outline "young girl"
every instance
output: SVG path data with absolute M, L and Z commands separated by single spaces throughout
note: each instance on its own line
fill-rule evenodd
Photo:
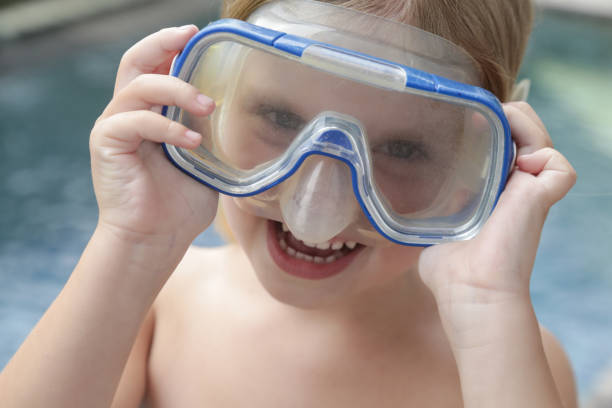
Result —
M 313 245 L 295 238 L 298 228 L 281 211 L 261 212 L 250 198 L 219 197 L 233 243 L 219 249 L 190 248 L 193 238 L 210 225 L 217 212 L 218 194 L 175 169 L 165 157 L 159 142 L 194 150 L 207 135 L 160 115 L 162 105 L 181 107 L 199 124 L 216 111 L 215 102 L 195 87 L 167 74 L 173 58 L 198 31 L 194 26 L 165 29 L 146 38 L 126 52 L 119 67 L 114 97 L 91 131 L 92 178 L 100 211 L 98 225 L 69 281 L 0 376 L 0 399 L 5 407 L 137 407 L 143 402 L 155 407 L 227 406 L 322 407 L 575 407 L 577 403 L 571 369 L 566 356 L 552 335 L 538 325 L 530 299 L 529 282 L 541 230 L 549 208 L 564 196 L 575 182 L 575 171 L 553 145 L 544 125 L 527 103 L 508 102 L 503 105 L 517 149 L 516 165 L 493 213 L 475 239 L 426 247 L 398 245 L 368 230 L 346 227 L 318 246 L 328 253 L 326 272 L 314 279 L 305 275 L 316 269 L 313 258 L 287 261 L 289 255 L 279 255 L 280 239 L 306 252 Z M 469 53 L 477 65 L 476 84 L 492 91 L 503 101 L 509 101 L 531 25 L 531 6 L 527 0 L 398 1 L 376 0 L 346 0 L 333 4 L 409 24 L 446 38 Z M 225 16 L 245 19 L 262 6 L 263 0 L 235 0 L 225 4 Z M 296 117 L 266 108 L 260 116 L 291 123 Z M 336 204 L 339 212 L 356 203 L 351 198 Z M 364 115 L 379 110 L 380 106 L 361 106 Z M 243 116 L 227 114 L 236 127 Z

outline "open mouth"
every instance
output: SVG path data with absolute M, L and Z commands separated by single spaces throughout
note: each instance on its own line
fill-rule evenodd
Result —
M 281 269 L 292 275 L 308 279 L 322 279 L 337 274 L 347 267 L 364 246 L 352 241 L 344 241 L 333 239 L 327 242 L 315 244 L 302 241 L 296 238 L 283 223 L 268 220 L 268 245 L 272 258 Z

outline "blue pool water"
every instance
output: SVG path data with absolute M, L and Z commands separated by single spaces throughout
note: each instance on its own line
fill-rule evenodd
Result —
M 612 114 L 612 25 L 609 21 L 594 21 L 546 16 L 538 20 L 523 73 L 533 81 L 533 89 L 530 101 L 549 129 L 556 148 L 563 152 L 577 170 L 579 179 L 576 185 L 566 198 L 552 209 L 544 231 L 532 281 L 532 295 L 537 315 L 541 322 L 555 333 L 566 348 L 575 368 L 579 387 L 583 395 L 588 392 L 598 373 L 612 362 L 612 267 L 610 263 L 612 248 Z
M 97 213 L 89 172 L 88 139 L 90 128 L 111 95 L 115 69 L 122 53 L 135 39 L 128 38 L 123 41 L 76 50 L 63 58 L 47 59 L 44 64 L 11 71 L 0 76 L 0 278 L 0 367 L 4 366 L 66 281 L 95 225 Z M 567 156 L 578 171 L 579 181 L 568 197 L 552 209 L 544 231 L 533 278 L 532 293 L 538 317 L 563 343 L 574 365 L 581 394 L 587 394 L 596 377 L 612 359 L 612 318 L 612 268 L 609 261 L 612 245 L 612 122 L 610 118 L 612 85 L 612 29 L 609 23 L 546 14 L 539 17 L 522 75 L 533 79 L 530 101 L 550 130 L 557 148 Z M 222 240 L 212 231 L 206 231 L 196 242 L 201 245 L 220 245 Z

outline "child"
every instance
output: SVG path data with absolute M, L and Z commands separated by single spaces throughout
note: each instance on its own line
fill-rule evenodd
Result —
M 279 210 L 259 210 L 253 198 L 221 197 L 221 205 L 234 242 L 217 250 L 188 247 L 195 237 L 211 223 L 217 212 L 218 194 L 173 168 L 158 144 L 162 142 L 193 150 L 208 136 L 161 116 L 159 105 L 177 106 L 190 114 L 195 125 L 216 111 L 215 102 L 191 85 L 166 74 L 175 55 L 198 30 L 192 26 L 163 30 L 146 38 L 126 52 L 119 67 L 114 97 L 94 126 L 90 139 L 93 181 L 100 212 L 98 226 L 65 287 L 0 376 L 0 399 L 6 407 L 136 407 L 144 401 L 155 407 L 225 406 L 330 407 L 358 406 L 507 407 L 576 407 L 576 398 L 571 369 L 563 351 L 552 335 L 538 325 L 529 296 L 529 281 L 541 231 L 548 209 L 565 195 L 575 181 L 574 170 L 561 154 L 553 149 L 547 130 L 527 103 L 505 103 L 504 108 L 517 148 L 516 166 L 492 215 L 475 239 L 424 247 L 398 245 L 367 229 L 346 227 L 321 246 L 332 253 L 326 273 L 314 280 L 306 275 L 315 268 L 313 258 L 287 261 L 289 255 L 273 254 L 281 237 L 299 249 L 311 245 L 295 238 L 298 228 Z M 397 20 L 442 36 L 467 50 L 478 66 L 478 84 L 494 92 L 503 101 L 509 100 L 531 24 L 531 7 L 527 0 L 455 1 L 423 1 L 349 0 L 338 5 Z M 252 14 L 264 1 L 236 0 L 225 5 L 225 16 L 244 19 Z M 293 113 L 257 109 L 258 115 L 277 123 L 295 123 Z M 345 200 L 336 204 L 344 212 L 356 202 Z M 227 114 L 233 126 L 241 117 Z

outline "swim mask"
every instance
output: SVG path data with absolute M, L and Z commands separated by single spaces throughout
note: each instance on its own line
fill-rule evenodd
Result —
M 247 22 L 225 18 L 210 24 L 194 36 L 174 62 L 171 73 L 193 85 L 216 102 L 216 111 L 207 118 L 198 117 L 174 106 L 164 108 L 165 115 L 203 134 L 201 146 L 191 150 L 164 144 L 167 156 L 178 168 L 204 184 L 224 194 L 240 197 L 240 207 L 260 216 L 283 221 L 296 238 L 311 243 L 323 243 L 345 232 L 373 239 L 385 238 L 399 244 L 424 245 L 469 239 L 477 234 L 491 213 L 508 177 L 514 155 L 509 126 L 499 101 L 491 93 L 474 85 L 480 76 L 472 59 L 459 47 L 446 40 L 412 26 L 326 3 L 303 0 L 286 0 L 267 3 L 256 10 Z

